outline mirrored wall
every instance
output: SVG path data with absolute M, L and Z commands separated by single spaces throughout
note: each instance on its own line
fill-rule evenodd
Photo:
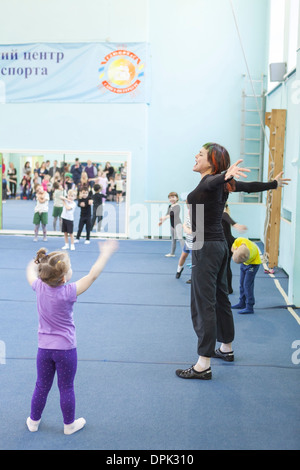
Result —
M 51 235 L 61 235 L 58 225 L 54 225 L 53 210 L 55 197 L 54 193 L 58 184 L 66 196 L 69 189 L 75 190 L 78 202 L 81 187 L 87 187 L 91 198 L 97 193 L 102 195 L 102 219 L 97 218 L 90 236 L 111 236 L 128 237 L 128 223 L 130 188 L 130 152 L 99 151 L 89 152 L 77 151 L 19 150 L 1 150 L 0 155 L 2 162 L 2 199 L 1 232 L 15 231 L 27 233 L 33 230 L 33 216 L 36 203 L 36 189 L 40 184 L 49 195 L 49 202 L 47 232 Z M 77 229 L 80 215 L 80 209 L 78 206 L 75 211 L 74 224 L 74 233 Z

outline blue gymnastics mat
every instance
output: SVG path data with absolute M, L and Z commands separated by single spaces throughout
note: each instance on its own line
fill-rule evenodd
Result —
M 239 315 L 234 311 L 236 335 L 234 346 L 236 360 L 233 364 L 212 359 L 212 381 L 184 381 L 174 374 L 178 367 L 188 367 L 197 361 L 197 341 L 190 318 L 190 285 L 185 283 L 191 275 L 187 262 L 180 280 L 175 279 L 179 255 L 179 245 L 175 258 L 165 258 L 170 242 L 146 240 L 121 240 L 117 251 L 93 286 L 79 297 L 74 309 L 78 343 L 78 370 L 75 382 L 77 417 L 84 416 L 87 422 L 85 429 L 71 436 L 64 435 L 56 380 L 50 393 L 38 433 L 29 433 L 25 423 L 30 411 L 30 402 L 36 378 L 37 318 L 35 295 L 27 283 L 25 275 L 26 266 L 41 246 L 45 245 L 49 251 L 61 249 L 62 237 L 50 237 L 47 243 L 33 243 L 32 236 L 13 236 L 1 235 L 0 240 L 0 306 L 0 421 L 0 449 L 5 450 L 226 450 L 298 450 L 300 446 L 299 429 L 300 404 L 299 399 L 300 369 L 293 359 L 293 343 L 299 339 L 299 324 L 287 308 L 283 297 L 274 283 L 275 278 L 287 293 L 288 279 L 285 273 L 278 268 L 273 279 L 260 268 L 255 286 L 256 302 L 255 315 Z M 88 272 L 98 254 L 98 241 L 93 239 L 90 245 L 78 244 L 75 252 L 70 252 L 74 281 Z M 229 297 L 234 304 L 238 298 L 239 268 L 233 264 L 233 294 Z

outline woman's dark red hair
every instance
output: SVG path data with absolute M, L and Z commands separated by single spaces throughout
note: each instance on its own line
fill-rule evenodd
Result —
M 208 151 L 208 161 L 212 168 L 212 174 L 219 174 L 227 170 L 231 165 L 230 161 L 230 157 L 228 151 L 222 146 L 218 144 L 214 143 L 207 143 L 202 146 Z M 225 184 L 226 190 L 230 192 L 234 191 L 234 179 Z

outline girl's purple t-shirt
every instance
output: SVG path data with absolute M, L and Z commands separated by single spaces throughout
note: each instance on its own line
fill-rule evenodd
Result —
M 39 348 L 65 350 L 76 348 L 76 335 L 75 326 L 73 318 L 73 304 L 77 301 L 76 284 L 72 283 L 56 287 L 52 287 L 43 282 L 39 278 L 32 283 L 32 287 L 37 296 L 37 307 L 39 319 L 38 336 L 38 344 Z

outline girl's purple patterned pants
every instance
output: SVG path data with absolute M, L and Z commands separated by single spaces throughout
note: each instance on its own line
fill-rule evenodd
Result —
M 31 403 L 31 419 L 35 421 L 40 420 L 43 411 L 46 404 L 48 394 L 52 386 L 55 373 L 57 371 L 57 379 L 60 396 L 60 404 L 63 416 L 64 424 L 72 424 L 75 418 L 75 403 L 74 382 L 77 366 L 77 352 L 76 348 L 68 350 L 61 350 L 43 349 L 39 348 L 37 355 L 37 380 Z

